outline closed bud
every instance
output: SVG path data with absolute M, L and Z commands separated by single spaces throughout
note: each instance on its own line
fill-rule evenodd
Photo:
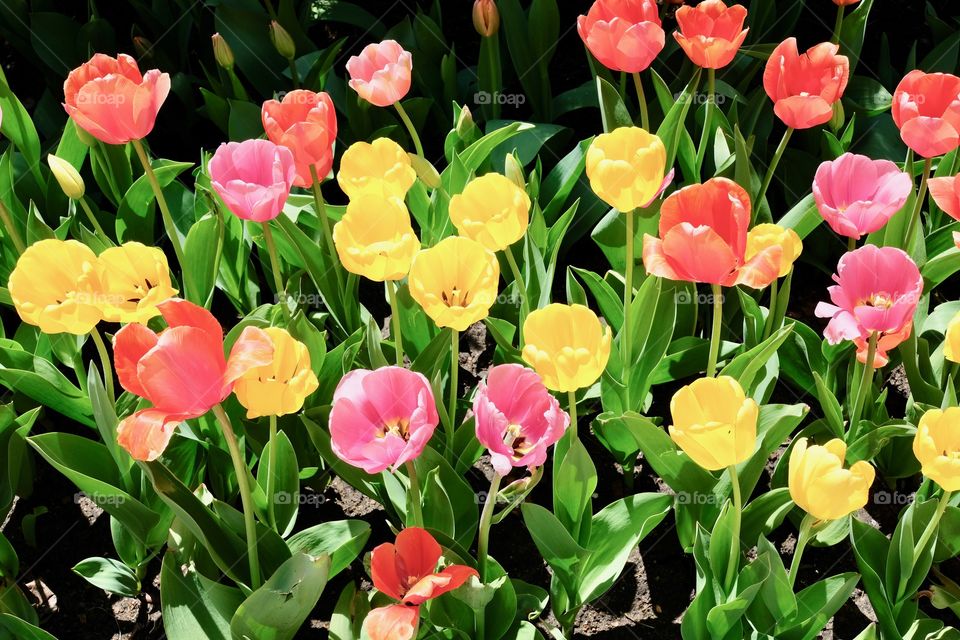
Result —
M 49 154 L 47 159 L 51 170 L 61 189 L 67 197 L 74 200 L 78 200 L 84 196 L 85 190 L 85 185 L 83 180 L 76 168 L 71 164 L 65 160 L 53 154 Z
M 270 28 L 270 39 L 278 53 L 286 59 L 291 60 L 295 57 L 296 51 L 294 41 L 288 32 L 276 21 L 271 21 Z
M 457 135 L 461 138 L 465 138 L 475 126 L 471 111 L 468 106 L 463 106 L 460 112 L 456 125 L 456 129 Z
M 505 161 L 505 176 L 509 179 L 521 189 L 525 191 L 526 187 L 525 174 L 522 166 L 515 154 L 511 153 L 506 156 Z
M 141 36 L 132 37 L 134 48 L 139 57 L 150 57 L 153 47 L 152 42 Z
M 837 100 L 832 106 L 833 114 L 829 122 L 829 126 L 833 132 L 838 132 L 845 122 L 845 111 L 841 101 Z
M 477 31 L 481 36 L 490 37 L 494 35 L 498 32 L 500 21 L 499 11 L 494 0 L 476 0 L 474 4 L 472 13 L 474 26 Z
M 436 168 L 428 160 L 410 152 L 408 155 L 411 165 L 422 182 L 428 187 L 432 189 L 440 188 L 441 182 L 440 175 Z
M 235 59 L 232 50 L 227 42 L 219 33 L 214 33 L 211 38 L 214 54 L 217 64 L 227 71 L 233 70 Z

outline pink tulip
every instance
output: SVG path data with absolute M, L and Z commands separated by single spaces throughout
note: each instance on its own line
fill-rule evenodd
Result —
M 242 219 L 261 223 L 278 217 L 286 202 L 297 175 L 293 154 L 289 149 L 264 139 L 254 139 L 241 142 L 222 143 L 209 162 L 208 167 L 212 186 L 233 214 Z
M 408 93 L 411 83 L 412 55 L 397 42 L 392 40 L 386 40 L 380 43 L 374 43 L 366 46 L 359 56 L 352 56 L 348 61 L 346 67 L 351 79 L 348 84 L 365 100 L 379 107 L 388 107 L 399 101 Z
M 665 34 L 661 24 L 657 3 L 653 0 L 596 0 L 585 15 L 579 15 L 577 23 L 578 33 L 592 54 L 606 67 L 615 71 L 633 73 L 645 70 L 665 46 Z
M 909 335 L 912 318 L 923 290 L 923 280 L 915 263 L 904 251 L 896 248 L 866 245 L 858 249 L 847 253 L 840 259 L 834 280 L 837 284 L 828 288 L 832 304 L 820 302 L 814 311 L 818 317 L 831 318 L 823 334 L 830 344 L 837 344 L 845 340 L 852 340 L 857 344 L 860 361 L 866 360 L 867 342 L 872 334 L 878 334 L 878 356 L 884 361 L 887 350 L 898 344 Z
M 899 169 L 893 162 L 886 160 L 874 160 L 862 155 L 846 153 L 835 160 L 822 163 L 816 173 L 813 185 L 813 193 L 820 213 L 834 231 L 840 235 L 858 239 L 883 227 L 897 211 L 903 207 L 913 189 L 913 182 L 909 175 Z
M 439 420 L 432 391 L 428 380 L 422 375 L 400 367 L 390 366 L 372 370 L 354 370 L 343 377 L 335 392 L 329 420 L 333 451 L 343 460 L 372 474 L 378 473 L 388 468 L 392 470 L 420 455 L 433 433 Z
M 960 77 L 945 73 L 926 73 L 914 69 L 901 80 L 893 95 L 891 114 L 904 143 L 919 155 L 930 158 L 946 154 L 960 146 Z
M 928 186 L 930 193 L 937 205 L 941 209 L 952 218 L 956 220 L 960 220 L 960 175 L 952 177 L 932 178 L 928 180 Z
M 548 447 L 560 439 L 569 424 L 569 416 L 561 409 L 557 400 L 546 389 L 539 375 L 534 371 L 517 364 L 503 364 L 490 369 L 486 383 L 479 383 L 473 406 L 476 423 L 476 434 L 479 442 L 489 449 L 494 468 L 498 474 L 505 475 L 514 467 L 539 467 L 546 461 Z

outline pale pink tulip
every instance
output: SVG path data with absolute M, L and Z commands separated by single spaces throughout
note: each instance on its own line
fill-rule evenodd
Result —
M 849 153 L 845 153 L 835 160 L 822 163 L 817 170 L 813 185 L 813 192 L 819 212 L 834 231 L 840 235 L 858 239 L 883 227 L 904 205 L 913 189 L 913 182 L 909 175 L 899 169 L 893 162 L 886 160 L 873 160 L 866 156 Z
M 430 439 L 439 421 L 433 394 L 428 380 L 422 375 L 400 367 L 390 366 L 372 370 L 354 370 L 343 377 L 334 394 L 329 420 L 333 451 L 343 460 L 372 474 L 388 469 L 394 470 L 399 466 L 418 457 Z
M 473 407 L 476 424 L 476 434 L 479 442 L 489 450 L 494 468 L 500 475 L 505 475 L 514 467 L 539 467 L 546 461 L 548 447 L 560 439 L 569 424 L 569 416 L 561 409 L 557 400 L 547 390 L 538 374 L 532 370 L 517 364 L 503 364 L 490 369 L 486 382 L 479 384 Z
M 412 55 L 397 42 L 392 40 L 386 40 L 380 43 L 374 43 L 366 46 L 358 56 L 352 56 L 348 61 L 346 67 L 350 76 L 349 85 L 365 100 L 379 107 L 390 106 L 402 99 L 410 90 L 412 67 Z
M 241 219 L 262 222 L 276 218 L 284 207 L 297 175 L 293 154 L 289 149 L 264 139 L 254 139 L 241 142 L 222 143 L 209 162 L 208 167 L 212 187 L 222 199 L 232 213 Z

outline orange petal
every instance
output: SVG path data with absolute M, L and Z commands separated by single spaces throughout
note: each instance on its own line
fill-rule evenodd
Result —
M 730 247 L 712 228 L 703 226 L 695 227 L 687 223 L 682 223 L 670 229 L 663 241 L 663 252 L 669 264 L 679 276 L 681 280 L 714 284 L 726 284 L 737 265 L 737 259 Z
M 364 624 L 366 635 L 372 640 L 412 640 L 417 634 L 419 619 L 419 606 L 392 605 L 375 609 L 368 614 Z
M 778 278 L 782 253 L 782 246 L 776 245 L 762 250 L 747 262 L 739 269 L 735 283 L 759 289 L 768 286 Z
M 223 330 L 220 324 L 210 312 L 204 308 L 182 299 L 172 298 L 161 303 L 157 306 L 169 327 L 187 326 L 201 329 L 221 339 L 223 335 Z
M 138 376 L 138 364 L 141 358 L 158 343 L 158 335 L 142 324 L 128 324 L 121 328 L 114 337 L 114 356 L 116 372 L 121 386 L 129 392 L 141 397 L 147 397 L 147 392 L 143 389 Z
M 391 543 L 384 543 L 377 546 L 372 552 L 370 569 L 374 587 L 378 590 L 396 600 L 401 600 L 406 589 L 406 585 L 401 580 L 397 573 L 396 558 L 396 546 Z
M 417 527 L 408 527 L 399 533 L 396 539 L 397 570 L 401 577 L 413 577 L 418 579 L 434 573 L 437 564 L 442 554 L 442 549 L 435 539 L 424 529 Z
M 169 442 L 177 424 L 192 416 L 187 416 L 167 413 L 156 409 L 139 410 L 119 423 L 117 431 L 117 441 L 134 459 L 144 461 L 152 461 L 162 454 Z
M 232 348 L 227 363 L 226 372 L 224 378 L 224 384 L 231 389 L 233 383 L 248 371 L 257 367 L 269 365 L 273 361 L 274 351 L 273 343 L 268 334 L 260 328 L 251 326 L 244 329 Z

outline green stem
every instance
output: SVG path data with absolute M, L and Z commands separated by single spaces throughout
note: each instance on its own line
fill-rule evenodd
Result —
M 248 99 L 248 95 L 242 83 L 234 70 L 232 68 L 227 70 L 227 73 L 230 80 L 233 93 L 235 98 L 245 101 Z
M 401 328 L 400 309 L 397 298 L 397 292 L 399 288 L 399 281 L 392 281 L 385 282 L 391 308 L 391 317 L 393 337 L 395 343 L 396 365 L 401 368 L 404 364 L 404 357 Z
M 783 155 L 794 130 L 793 128 L 788 127 L 783 136 L 767 170 L 759 192 L 754 200 L 754 211 L 759 211 L 760 207 L 775 173 L 777 167 Z
M 408 474 L 410 497 L 410 501 L 412 508 L 413 526 L 420 527 L 424 527 L 424 521 L 422 511 L 422 505 L 419 482 L 415 466 L 414 461 L 410 460 L 404 464 Z
M 923 204 L 925 199 L 932 166 L 932 159 L 928 158 L 925 161 L 917 198 L 913 210 L 909 219 L 908 226 L 904 238 L 904 244 L 903 249 L 909 253 L 913 247 L 913 239 L 917 229 Z
M 914 549 L 913 557 L 916 558 L 930 541 L 931 537 L 937 532 L 940 521 L 948 505 L 951 498 L 951 492 L 945 490 L 940 496 L 937 509 L 932 518 L 928 523 L 921 537 L 918 541 Z
M 723 295 L 721 285 L 712 284 L 713 308 L 713 319 L 709 353 L 706 373 L 707 377 L 715 377 L 721 341 L 722 315 Z
M 296 67 L 295 58 L 289 58 L 288 61 L 292 82 L 294 89 L 300 89 L 300 81 L 299 74 Z
M 811 537 L 815 520 L 810 514 L 806 514 L 800 525 L 798 537 L 790 567 L 789 576 L 789 583 L 792 589 L 794 587 L 799 569 L 801 557 Z
M 634 251 L 634 225 L 635 211 L 623 212 L 626 219 L 625 258 L 626 262 L 624 275 L 625 281 L 623 298 L 624 304 L 624 319 L 622 327 L 621 350 L 622 372 L 622 379 L 625 389 L 626 408 L 632 410 L 630 399 L 630 371 L 632 367 L 632 352 L 631 345 L 632 323 L 632 313 L 633 275 L 635 258 Z
M 344 295 L 344 287 L 339 260 L 332 234 L 330 223 L 320 185 L 320 180 L 315 165 L 310 165 L 310 170 L 312 182 L 311 188 L 314 200 L 315 208 L 320 220 L 325 241 L 341 295 Z
M 576 440 L 578 436 L 577 432 L 578 428 L 578 419 L 577 408 L 576 391 L 568 391 L 568 401 L 570 420 L 570 425 L 569 429 L 571 433 L 571 441 Z
M 261 583 L 255 518 L 247 467 L 239 446 L 229 418 L 222 406 L 218 404 L 211 408 L 220 425 L 231 456 L 238 482 L 244 517 L 247 547 L 251 582 L 250 587 L 252 591 L 259 588 Z
M 459 363 L 459 331 L 451 328 L 451 363 L 448 413 L 449 423 L 449 428 L 447 434 L 447 450 L 452 459 L 454 449 L 454 437 L 457 424 L 456 418 L 457 408 L 458 385 Z
M 770 299 L 767 318 L 764 324 L 761 341 L 766 340 L 774 329 L 775 318 L 777 314 L 778 296 L 779 279 L 774 279 L 770 285 Z
M 484 505 L 479 524 L 478 537 L 478 570 L 481 583 L 485 582 L 487 574 L 486 567 L 488 555 L 489 537 L 492 518 L 498 495 L 502 476 L 495 472 Z
M 4 228 L 12 243 L 13 244 L 18 256 L 24 252 L 26 248 L 23 240 L 15 226 L 9 211 L 4 203 L 0 200 L 0 221 L 2 221 Z
M 268 513 L 270 524 L 274 531 L 277 531 L 277 525 L 275 513 L 275 498 L 276 454 L 277 422 L 277 415 L 269 415 L 269 449 L 268 462 L 267 485 L 266 489 L 268 505 Z
M 291 316 L 282 276 L 281 272 L 281 268 L 276 247 L 268 221 L 263 221 L 262 226 L 264 240 L 268 253 L 274 280 L 274 283 L 277 294 L 277 298 L 281 305 L 288 324 L 291 322 Z
M 873 332 L 869 339 L 866 360 L 863 366 L 862 373 L 850 421 L 849 428 L 852 433 L 856 433 L 867 394 L 872 386 L 871 382 L 874 371 L 874 361 L 879 337 L 877 333 Z
M 728 467 L 731 484 L 733 500 L 734 528 L 730 546 L 730 554 L 725 581 L 725 585 L 728 592 L 731 592 L 737 573 L 739 565 L 740 554 L 740 538 L 742 503 L 742 497 L 736 465 L 732 465 Z
M 98 237 L 108 246 L 115 246 L 115 244 L 107 235 L 94 214 L 85 197 L 81 197 L 77 201 L 81 206 L 94 229 Z
M 649 118 L 649 114 L 642 81 L 639 71 L 632 74 L 639 104 L 641 124 L 641 127 L 645 130 L 649 131 L 650 123 Z
M 835 44 L 840 43 L 841 32 L 844 16 L 845 6 L 841 4 L 838 7 L 837 15 L 831 42 Z
M 708 91 L 705 115 L 704 127 L 697 153 L 697 175 L 700 176 L 707 149 L 711 146 L 711 128 L 714 110 L 716 109 L 715 92 L 715 69 L 708 69 Z
M 855 250 L 857 247 L 857 239 L 851 236 L 852 237 L 848 237 L 847 248 L 848 252 L 851 251 Z
M 90 335 L 96 347 L 102 364 L 105 388 L 111 403 L 115 402 L 115 393 L 112 366 L 108 351 L 100 333 L 96 326 L 90 331 Z
M 425 157 L 423 148 L 418 134 L 406 111 L 399 100 L 394 105 L 400 117 L 408 131 L 413 141 L 417 155 L 422 158 Z
M 525 320 L 529 313 L 529 305 L 527 297 L 525 281 L 521 271 L 513 255 L 511 247 L 507 246 L 504 250 L 505 256 L 517 286 L 518 294 L 520 297 L 520 310 L 518 343 L 521 351 L 524 345 L 523 334 L 523 327 Z
M 136 139 L 131 141 L 134 148 L 139 158 L 158 203 L 166 232 L 170 239 L 181 271 L 185 280 L 189 277 L 185 269 L 184 251 L 171 213 L 164 195 L 147 153 L 140 140 Z

